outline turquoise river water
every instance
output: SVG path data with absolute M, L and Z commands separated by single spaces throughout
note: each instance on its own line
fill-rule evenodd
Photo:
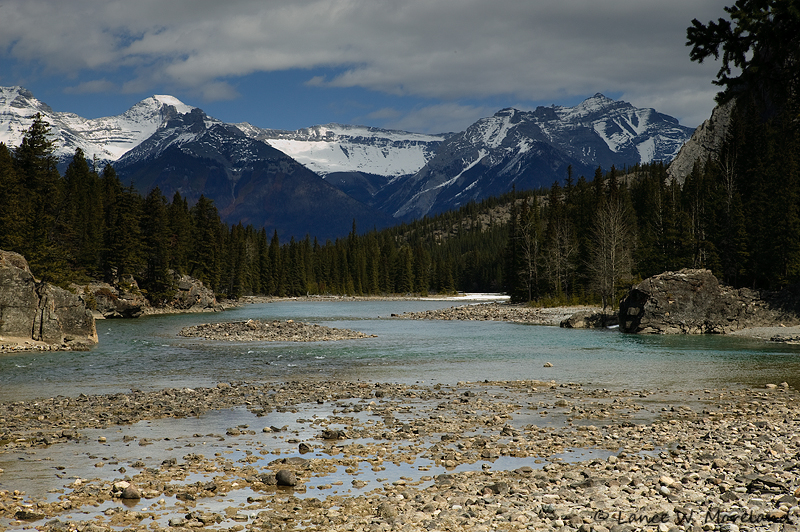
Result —
M 0 355 L 0 401 L 125 391 L 208 386 L 225 381 L 282 381 L 312 379 L 333 379 L 452 384 L 461 381 L 534 379 L 573 382 L 611 389 L 689 389 L 787 382 L 794 387 L 800 386 L 800 347 L 729 336 L 642 336 L 621 334 L 615 330 L 573 330 L 499 322 L 420 321 L 391 318 L 391 314 L 453 306 L 452 301 L 284 301 L 240 307 L 223 313 L 158 316 L 129 320 L 98 320 L 99 345 L 87 352 L 27 353 Z M 215 321 L 240 321 L 249 319 L 292 319 L 358 330 L 378 337 L 351 341 L 308 343 L 235 343 L 182 338 L 177 333 L 184 326 Z M 554 367 L 542 367 L 549 361 Z

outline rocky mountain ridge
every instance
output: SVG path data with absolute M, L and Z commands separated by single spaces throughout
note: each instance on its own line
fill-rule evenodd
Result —
M 56 111 L 22 87 L 0 87 L 0 141 L 11 147 L 18 146 L 38 112 L 50 125 L 55 143 L 55 154 L 63 164 L 71 160 L 77 148 L 81 148 L 88 160 L 96 159 L 101 163 L 114 161 L 152 136 L 164 122 L 177 114 L 190 112 L 194 108 L 171 96 L 157 95 L 144 99 L 120 115 L 91 119 L 81 117 L 73 113 Z
M 207 117 L 200 109 L 194 109 L 189 113 L 176 115 L 168 119 L 153 135 L 119 159 L 114 165 L 124 182 L 131 183 L 144 195 L 157 186 L 168 199 L 178 191 L 191 205 L 202 196 L 213 200 L 223 221 L 229 224 L 242 224 L 279 232 L 281 239 L 298 238 L 311 234 L 325 241 L 349 233 L 355 220 L 359 227 L 386 227 L 392 223 L 389 217 L 347 195 L 292 158 L 262 141 L 247 136 L 236 126 Z
M 169 199 L 176 191 L 193 203 L 201 194 L 215 202 L 225 222 L 250 224 L 280 231 L 282 236 L 334 238 L 348 234 L 354 218 L 360 228 L 378 228 L 459 207 L 467 202 L 505 193 L 515 185 L 519 190 L 544 187 L 565 179 L 570 166 L 575 176 L 591 176 L 595 169 L 672 159 L 692 132 L 671 117 L 598 94 L 573 107 L 553 106 L 527 111 L 504 109 L 456 134 L 428 135 L 366 127 L 331 124 L 290 131 L 263 129 L 247 123 L 226 124 L 170 96 L 152 96 L 118 116 L 88 120 L 69 113 L 57 113 L 21 87 L 0 88 L 0 141 L 16 147 L 36 113 L 41 113 L 52 127 L 63 167 L 78 147 L 100 164 L 112 162 L 125 183 L 134 183 L 143 195 L 157 185 Z
M 406 180 L 378 206 L 383 210 L 389 212 L 396 218 L 408 220 L 458 207 L 471 201 L 508 192 L 514 184 L 519 189 L 548 187 L 555 181 L 564 181 L 571 166 L 576 177 L 583 174 L 589 179 L 598 166 L 608 169 L 611 165 L 624 166 L 672 159 L 692 133 L 693 129 L 682 126 L 673 118 L 650 109 L 639 109 L 626 102 L 618 101 L 597 94 L 574 107 L 550 106 L 528 112 L 510 108 L 501 110 L 493 116 L 479 120 L 462 133 L 451 136 L 440 144 L 434 157 L 416 174 Z

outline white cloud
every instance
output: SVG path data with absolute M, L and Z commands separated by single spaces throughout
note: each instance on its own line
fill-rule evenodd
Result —
M 36 63 L 48 71 L 107 79 L 106 71 L 125 78 L 118 84 L 128 91 L 160 86 L 190 88 L 207 100 L 235 98 L 231 79 L 256 72 L 318 67 L 341 69 L 333 78 L 313 77 L 309 83 L 317 86 L 350 87 L 450 101 L 504 95 L 522 100 L 541 101 L 597 92 L 625 93 L 637 105 L 650 106 L 682 118 L 689 126 L 711 112 L 715 64 L 701 68 L 689 61 L 684 34 L 693 17 L 704 21 L 724 15 L 722 8 L 731 0 L 563 0 L 556 2 L 521 0 L 251 0 L 109 0 L 72 0 L 66 3 L 49 0 L 5 0 L 0 6 L 0 49 L 18 61 Z M 74 87 L 103 89 L 101 83 L 80 81 Z
M 105 79 L 100 79 L 96 80 L 91 80 L 79 83 L 78 85 L 67 87 L 63 90 L 67 93 L 72 94 L 88 94 L 104 92 L 112 92 L 119 89 L 115 83 Z
M 435 134 L 442 133 L 463 131 L 470 125 L 481 118 L 493 115 L 498 109 L 486 107 L 463 105 L 455 103 L 445 103 L 427 106 L 421 106 L 406 112 L 390 109 L 383 109 L 376 113 L 369 114 L 368 118 L 384 119 L 383 123 L 386 128 Z

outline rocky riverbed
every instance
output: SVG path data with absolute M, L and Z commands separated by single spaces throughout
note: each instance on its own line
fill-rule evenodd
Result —
M 535 307 L 523 304 L 514 304 L 506 302 L 493 302 L 455 306 L 447 308 L 417 312 L 411 312 L 392 316 L 397 318 L 410 319 L 465 320 L 470 321 L 506 321 L 529 324 L 558 326 L 564 320 L 579 312 L 599 312 L 602 308 L 593 306 Z
M 611 391 L 567 383 L 531 381 L 462 382 L 452 386 L 326 381 L 276 383 L 220 383 L 215 387 L 48 399 L 0 404 L 0 464 L 10 464 L 0 476 L 0 528 L 90 532 L 110 530 L 171 530 L 213 528 L 240 530 L 428 531 L 439 530 L 679 531 L 798 530 L 800 489 L 800 394 L 778 383 L 760 389 L 654 390 Z M 49 471 L 52 487 L 44 493 L 22 493 L 37 466 Z M 62 457 L 82 453 L 93 463 L 91 475 L 70 460 Z M 217 431 L 194 434 L 193 427 L 206 427 L 216 418 Z M 148 432 L 150 424 L 160 424 L 161 433 Z
M 256 341 L 299 342 L 335 341 L 375 337 L 364 333 L 347 329 L 341 329 L 290 320 L 282 321 L 277 320 L 269 321 L 251 320 L 244 322 L 233 322 L 202 324 L 183 328 L 179 334 L 185 337 L 198 337 L 210 340 L 219 340 L 243 342 Z

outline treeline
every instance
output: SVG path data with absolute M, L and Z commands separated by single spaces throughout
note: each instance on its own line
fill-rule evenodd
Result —
M 355 225 L 348 237 L 322 243 L 311 237 L 281 243 L 276 232 L 270 235 L 263 229 L 223 223 L 213 202 L 203 196 L 192 206 L 178 193 L 168 200 L 157 187 L 143 199 L 132 186 L 124 187 L 111 164 L 100 170 L 78 149 L 63 176 L 58 173 L 48 124 L 38 116 L 17 149 L 0 146 L 0 248 L 23 253 L 37 277 L 63 286 L 97 279 L 114 283 L 131 276 L 155 305 L 165 302 L 174 294 L 175 273 L 195 276 L 221 295 L 233 298 L 254 294 L 289 296 L 312 294 L 393 294 L 451 292 L 464 288 L 500 290 L 502 274 L 495 259 L 502 254 L 506 227 L 501 223 L 451 236 L 453 220 L 468 214 L 473 205 L 462 211 L 380 232 L 359 233 Z M 446 232 L 448 238 L 434 238 L 435 232 Z
M 567 174 L 564 185 L 556 183 L 547 191 L 518 191 L 381 231 L 359 232 L 355 225 L 347 237 L 322 243 L 311 237 L 283 242 L 263 229 L 223 223 L 212 201 L 202 197 L 191 207 L 179 193 L 167 200 L 157 188 L 143 198 L 131 187 L 124 187 L 110 164 L 100 171 L 78 150 L 63 176 L 58 174 L 47 124 L 38 118 L 15 150 L 0 146 L 0 248 L 25 254 L 36 276 L 63 285 L 97 279 L 115 282 L 131 275 L 155 305 L 168 300 L 174 292 L 175 272 L 195 276 L 222 296 L 336 294 L 366 295 L 447 293 L 457 291 L 507 291 L 514 300 L 553 303 L 595 302 L 613 306 L 634 281 L 659 273 L 686 267 L 711 269 L 725 284 L 775 290 L 800 281 L 800 179 L 797 160 L 800 149 L 796 119 L 791 113 L 772 114 L 766 119 L 757 104 L 743 100 L 734 109 L 728 135 L 718 158 L 698 162 L 683 184 L 668 179 L 664 163 L 597 171 L 589 178 Z
M 568 177 L 565 186 L 554 184 L 547 196 L 529 196 L 515 202 L 505 257 L 505 289 L 517 300 L 599 301 L 611 305 L 636 281 L 665 271 L 689 268 L 709 268 L 722 282 L 736 287 L 775 290 L 800 283 L 800 131 L 797 114 L 785 110 L 765 117 L 764 108 L 751 99 L 741 98 L 733 108 L 729 129 L 718 157 L 696 162 L 683 184 L 669 179 L 664 164 L 639 165 L 619 173 L 614 169 L 604 174 L 598 169 L 592 181 Z

